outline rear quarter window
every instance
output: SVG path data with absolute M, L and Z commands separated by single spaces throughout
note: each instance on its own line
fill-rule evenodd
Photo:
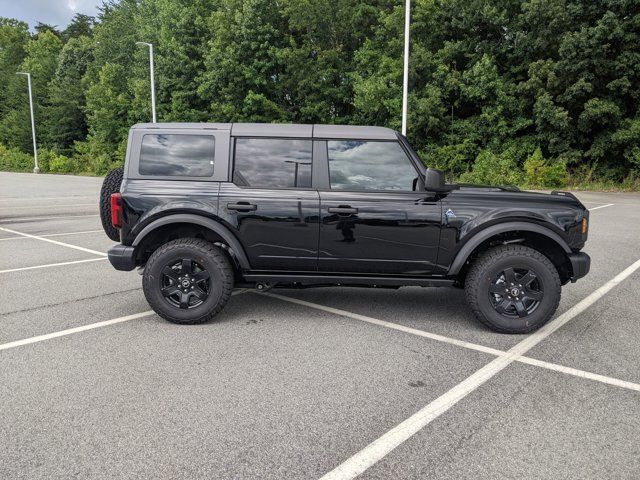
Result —
M 145 134 L 142 139 L 139 163 L 139 174 L 152 176 L 201 177 L 209 177 L 213 175 L 214 167 L 215 137 L 211 135 L 159 134 Z

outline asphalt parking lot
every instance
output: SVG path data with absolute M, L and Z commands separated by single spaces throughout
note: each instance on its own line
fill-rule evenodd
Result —
M 153 314 L 143 296 L 139 273 L 114 271 L 104 256 L 112 243 L 102 232 L 96 204 L 101 178 L 0 173 L 0 479 L 68 478 L 339 478 L 395 479 L 414 478 L 639 478 L 640 456 L 640 194 L 577 193 L 591 211 L 590 239 L 585 250 L 593 258 L 590 275 L 563 288 L 561 306 L 553 322 L 531 336 L 494 334 L 475 321 L 460 290 L 408 288 L 398 290 L 346 289 L 275 290 L 271 296 L 239 290 L 216 321 L 200 326 L 174 326 Z

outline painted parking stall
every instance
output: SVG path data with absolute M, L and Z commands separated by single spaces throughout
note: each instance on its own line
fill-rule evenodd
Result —
M 593 258 L 592 274 L 564 289 L 560 310 L 550 324 L 530 335 L 498 335 L 475 323 L 458 290 L 407 288 L 395 291 L 358 289 L 276 290 L 263 294 L 251 291 L 235 291 L 227 310 L 213 322 L 191 328 L 169 324 L 151 312 L 142 295 L 138 272 L 115 272 L 104 259 L 111 242 L 102 233 L 96 205 L 101 179 L 2 173 L 0 179 L 3 202 L 0 217 L 1 280 L 4 292 L 0 320 L 1 387 L 0 474 L 3 478 L 81 477 L 86 478 L 357 478 L 460 478 L 473 469 L 475 478 L 535 477 L 535 472 L 575 472 L 580 478 L 592 473 L 628 479 L 639 465 L 634 432 L 640 430 L 640 380 L 635 373 L 639 352 L 629 337 L 635 335 L 640 301 L 630 294 L 640 286 L 640 247 L 637 243 L 640 196 L 631 194 L 577 193 L 592 213 L 588 252 Z M 79 192 L 82 196 L 63 199 L 65 192 Z M 537 451 L 534 457 L 522 445 L 526 443 Z

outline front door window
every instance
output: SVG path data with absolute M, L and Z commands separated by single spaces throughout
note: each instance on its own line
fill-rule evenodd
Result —
M 410 160 L 398 142 L 390 141 L 339 140 L 341 141 L 327 141 L 329 163 L 330 185 L 332 190 L 347 190 L 351 191 L 374 190 L 413 191 L 417 174 L 415 169 Z

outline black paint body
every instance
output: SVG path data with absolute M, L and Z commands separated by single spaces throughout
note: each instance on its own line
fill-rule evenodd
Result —
M 150 125 L 137 126 L 132 129 L 124 180 L 121 190 L 125 209 L 120 251 L 128 260 L 111 259 L 116 268 L 127 269 L 144 264 L 148 256 L 149 240 L 160 227 L 169 240 L 171 225 L 184 227 L 184 221 L 171 223 L 176 215 L 194 215 L 218 226 L 221 240 L 238 260 L 239 283 L 245 280 L 277 278 L 282 284 L 289 274 L 307 278 L 306 284 L 337 284 L 342 277 L 350 277 L 346 284 L 358 284 L 352 278 L 363 278 L 362 284 L 370 284 L 365 277 L 398 278 L 397 284 L 411 284 L 407 279 L 454 279 L 473 250 L 484 241 L 508 231 L 515 240 L 521 231 L 549 238 L 564 254 L 568 271 L 567 280 L 580 278 L 573 257 L 583 248 L 587 235 L 582 233 L 583 218 L 588 219 L 588 210 L 571 194 L 544 194 L 489 187 L 462 187 L 446 192 L 430 192 L 423 189 L 425 168 L 402 136 L 388 129 L 352 131 L 332 133 L 329 127 L 295 131 L 279 125 L 283 130 L 255 127 L 257 133 L 251 134 L 251 126 L 244 125 L 236 131 L 234 125 L 212 125 L 209 130 L 226 149 L 216 153 L 215 173 L 212 178 L 183 180 L 141 177 L 131 173 L 136 167 L 135 136 L 161 127 Z M 386 140 L 392 139 L 400 143 L 412 160 L 418 176 L 415 191 L 337 191 L 329 188 L 326 140 L 334 136 L 375 138 L 378 133 Z M 240 133 L 249 136 L 308 138 L 313 141 L 313 171 L 311 188 L 270 189 L 240 187 L 232 182 L 234 138 Z M 169 126 L 200 131 L 203 125 Z M 515 232 L 509 230 L 509 225 L 519 226 Z M 322 275 L 332 279 L 323 283 Z

